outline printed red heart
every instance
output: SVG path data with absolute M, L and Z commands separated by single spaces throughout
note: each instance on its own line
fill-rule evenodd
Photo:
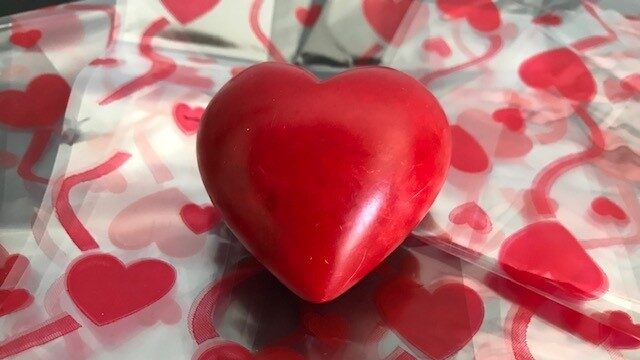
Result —
M 182 103 L 177 103 L 174 107 L 173 112 L 174 120 L 176 124 L 185 135 L 192 135 L 196 133 L 198 129 L 202 115 L 204 112 L 204 108 L 200 107 L 195 107 L 193 108 L 186 104 Z
M 34 47 L 42 37 L 42 32 L 37 29 L 32 29 L 25 31 L 17 31 L 13 32 L 9 39 L 11 43 L 17 46 L 24 47 L 22 48 L 28 49 Z
M 0 288 L 13 288 L 18 285 L 19 280 L 24 277 L 29 267 L 29 260 L 22 255 L 18 254 L 14 254 L 3 259 L 0 257 L 0 264 L 3 264 L 0 268 Z
M 608 281 L 606 275 L 581 246 L 574 236 L 563 226 L 559 223 L 554 221 L 541 221 L 526 226 L 513 234 L 502 244 L 499 255 L 499 262 L 502 268 L 516 281 L 527 286 L 531 286 L 553 295 L 569 301 L 593 299 L 601 296 L 608 287 Z
M 537 54 L 526 60 L 519 66 L 519 74 L 522 81 L 532 88 L 541 89 L 555 89 L 563 96 L 568 99 L 580 102 L 589 102 L 595 95 L 596 91 L 596 87 L 594 79 L 591 73 L 579 56 L 572 51 L 566 48 L 557 48 Z
M 23 289 L 14 289 L 12 290 L 0 290 L 0 317 L 23 309 L 29 306 L 33 301 L 33 296 L 27 291 Z
M 447 0 L 437 0 L 437 6 L 442 12 L 452 18 L 465 18 L 472 27 L 478 31 L 487 32 L 495 30 L 501 25 L 501 18 L 499 10 L 491 0 L 459 0 L 455 1 Z
M 453 223 L 459 225 L 466 225 L 475 230 L 485 233 L 491 232 L 492 227 L 492 223 L 489 217 L 483 209 L 474 202 L 468 202 L 458 206 L 451 211 L 449 215 L 449 220 Z
M 447 43 L 443 38 L 437 37 L 439 38 L 433 38 L 427 39 L 423 42 L 422 46 L 425 51 L 429 52 L 433 52 L 444 58 L 445 57 L 449 57 L 452 53 L 451 49 Z
M 617 204 L 612 201 L 608 198 L 603 196 L 601 196 L 594 199 L 591 204 L 591 209 L 597 214 L 603 217 L 609 217 L 616 220 L 623 221 L 628 221 L 628 217 L 624 210 Z
M 414 10 L 421 5 L 419 0 L 364 0 L 362 3 L 362 10 L 365 17 L 368 22 L 377 34 L 387 43 L 400 42 L 402 38 L 408 38 L 410 34 L 396 34 L 404 21 L 411 22 L 416 21 L 422 21 L 422 19 L 413 19 L 415 13 L 408 10 Z M 426 21 L 426 14 L 419 14 Z
M 495 111 L 492 115 L 493 119 L 497 122 L 504 124 L 509 130 L 514 131 L 519 131 L 523 129 L 525 121 L 521 112 L 519 108 L 503 108 Z
M 203 117 L 197 144 L 199 168 L 206 188 L 213 201 L 223 214 L 227 224 L 250 251 L 287 286 L 303 298 L 316 302 L 331 300 L 351 287 L 385 258 L 424 216 L 444 182 L 450 156 L 450 136 L 445 115 L 434 97 L 415 79 L 393 69 L 372 67 L 350 70 L 323 82 L 296 66 L 276 63 L 263 63 L 247 69 L 228 82 L 213 99 Z
M 118 59 L 112 58 L 97 58 L 95 59 L 89 63 L 89 65 L 94 66 L 98 66 L 113 67 L 117 66 L 121 63 Z
M 196 204 L 191 203 L 183 206 L 180 211 L 180 215 L 187 227 L 196 234 L 201 234 L 213 228 L 216 224 L 220 222 L 222 215 L 219 210 L 212 206 L 199 206 Z
M 538 25 L 553 26 L 557 26 L 561 24 L 562 22 L 562 18 L 558 15 L 554 13 L 550 12 L 548 13 L 542 14 L 536 17 L 532 20 L 533 23 Z
M 220 0 L 191 0 L 187 1 L 177 0 L 161 0 L 162 3 L 169 12 L 181 23 L 185 25 L 199 18 L 212 9 L 218 4 Z
M 71 265 L 66 276 L 66 288 L 71 298 L 82 313 L 98 326 L 104 326 L 135 313 L 153 304 L 167 294 L 172 288 L 176 279 L 176 274 L 174 268 L 165 262 L 154 259 L 148 259 L 137 261 L 126 266 L 123 262 L 109 254 L 93 254 L 82 258 Z
M 8 90 L 0 91 L 0 124 L 4 124 L 9 126 L 22 129 L 29 128 L 38 128 L 49 127 L 56 124 L 63 117 L 67 104 L 71 89 L 65 80 L 57 74 L 44 74 L 32 79 L 24 91 L 14 90 Z
M 307 8 L 303 7 L 297 7 L 295 13 L 296 18 L 302 26 L 308 27 L 312 27 L 316 22 L 320 15 L 322 10 L 322 6 L 317 4 L 313 4 Z
M 640 348 L 640 324 L 635 324 L 629 314 L 621 311 L 607 311 L 599 316 L 595 317 L 612 327 L 612 331 L 606 340 L 606 344 L 613 349 L 636 349 Z
M 475 138 L 464 129 L 457 125 L 451 126 L 452 149 L 451 166 L 461 171 L 471 173 L 478 173 L 486 171 L 490 166 L 490 161 L 485 151 Z
M 462 284 L 452 283 L 442 285 L 430 292 L 426 289 L 409 278 L 401 277 L 381 286 L 376 295 L 376 302 L 383 320 L 398 333 L 398 335 L 429 357 L 435 359 L 444 359 L 454 354 L 466 345 L 478 331 L 484 318 L 484 303 L 476 291 Z

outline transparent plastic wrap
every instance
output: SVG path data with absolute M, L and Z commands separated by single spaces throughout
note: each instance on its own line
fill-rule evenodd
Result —
M 640 358 L 640 289 L 638 283 L 640 144 L 636 119 L 640 113 L 640 6 L 632 1 L 482 1 L 351 0 L 347 1 L 217 0 L 134 0 L 116 2 L 79 2 L 4 19 L 0 113 L 2 181 L 0 277 L 0 357 L 24 358 L 319 359 L 495 359 Z M 440 101 L 452 124 L 453 157 L 447 183 L 424 221 L 396 252 L 353 289 L 329 304 L 311 305 L 294 296 L 252 258 L 226 227 L 203 188 L 196 165 L 195 136 L 204 107 L 220 87 L 249 64 L 271 59 L 302 64 L 324 77 L 353 66 L 378 64 L 402 70 L 422 81 Z M 66 114 L 51 112 L 67 101 L 62 96 L 43 110 L 28 100 L 34 79 L 41 73 L 58 74 L 70 87 Z M 30 139 L 55 128 L 49 163 L 29 156 Z M 25 103 L 13 108 L 6 105 L 19 91 Z M 34 28 L 46 23 L 64 26 L 65 31 Z M 77 17 L 82 31 L 67 30 Z M 35 195 L 31 183 L 42 183 Z

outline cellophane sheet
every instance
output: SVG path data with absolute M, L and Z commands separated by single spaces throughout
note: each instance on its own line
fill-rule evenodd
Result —
M 33 359 L 165 359 L 224 360 L 377 359 L 640 359 L 640 102 L 640 3 L 636 1 L 450 0 L 95 0 L 57 6 L 0 19 L 0 358 Z M 451 123 L 453 154 L 447 182 L 425 219 L 393 254 L 360 283 L 333 302 L 321 305 L 306 303 L 287 290 L 243 249 L 205 193 L 196 165 L 195 136 L 205 105 L 222 86 L 246 66 L 268 60 L 302 64 L 323 78 L 356 66 L 381 65 L 404 71 L 422 82 L 439 100 Z

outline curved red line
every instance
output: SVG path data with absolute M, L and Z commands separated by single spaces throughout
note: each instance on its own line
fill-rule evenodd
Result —
M 37 346 L 40 346 L 74 331 L 82 327 L 72 316 L 67 313 L 63 313 L 43 324 L 41 324 L 35 329 L 19 334 L 0 343 L 0 359 L 7 358 Z
M 617 36 L 615 32 L 604 22 L 595 9 L 593 4 L 589 4 L 583 1 L 582 5 L 591 16 L 604 28 L 607 33 L 607 36 L 597 35 L 588 37 L 577 41 L 571 44 L 570 47 L 572 47 L 579 51 L 585 51 L 589 49 L 610 43 L 617 40 Z
M 53 134 L 53 129 L 47 129 L 34 132 L 29 145 L 18 166 L 17 172 L 20 177 L 25 180 L 47 184 L 49 180 L 34 174 L 33 169 L 35 165 L 43 156 Z
M 259 21 L 259 11 L 264 1 L 262 0 L 254 0 L 251 6 L 250 11 L 250 16 L 249 20 L 250 26 L 252 31 L 256 37 L 262 44 L 268 52 L 270 56 L 279 62 L 286 62 L 286 59 L 269 38 L 260 28 Z
M 574 105 L 575 110 L 589 130 L 592 144 L 588 149 L 582 152 L 565 156 L 559 159 L 542 169 L 536 177 L 533 182 L 531 194 L 531 199 L 538 213 L 550 215 L 554 214 L 556 210 L 549 197 L 550 190 L 556 180 L 563 174 L 575 167 L 588 162 L 597 157 L 603 152 L 604 144 L 604 135 L 598 126 L 588 113 L 580 105 Z
M 97 179 L 108 174 L 117 169 L 129 159 L 131 155 L 124 152 L 118 152 L 108 160 L 92 169 L 64 178 L 61 184 L 54 206 L 57 217 L 60 223 L 76 246 L 82 251 L 100 248 L 93 237 L 78 218 L 73 209 L 69 201 L 69 194 L 72 188 L 81 183 Z
M 189 319 L 189 325 L 190 331 L 196 343 L 200 344 L 210 339 L 218 337 L 219 335 L 213 323 L 213 313 L 221 297 L 227 295 L 233 288 L 237 284 L 242 282 L 264 269 L 256 261 L 254 261 L 244 264 L 219 280 L 200 295 L 196 300 L 190 312 Z
M 154 50 L 151 44 L 153 38 L 170 23 L 164 18 L 160 18 L 152 23 L 143 33 L 140 41 L 139 50 L 140 54 L 152 62 L 151 68 L 145 73 L 126 83 L 99 102 L 100 105 L 105 105 L 121 99 L 143 88 L 151 85 L 168 77 L 176 71 L 177 66 L 171 58 L 161 55 Z
M 514 357 L 517 360 L 535 360 L 528 347 L 526 339 L 526 331 L 533 317 L 534 313 L 524 307 L 519 307 L 512 321 L 511 334 L 510 332 L 511 340 L 511 345 Z
M 464 63 L 447 68 L 435 71 L 427 74 L 422 77 L 421 81 L 426 85 L 440 78 L 450 74 L 484 62 L 496 55 L 502 47 L 502 38 L 498 35 L 493 35 L 488 38 L 490 42 L 488 51 L 482 55 Z
M 72 10 L 83 11 L 104 11 L 109 18 L 111 25 L 109 33 L 107 42 L 107 46 L 109 46 L 113 43 L 115 39 L 116 33 L 119 27 L 119 17 L 116 11 L 114 6 L 108 6 L 85 4 L 70 4 L 65 7 Z

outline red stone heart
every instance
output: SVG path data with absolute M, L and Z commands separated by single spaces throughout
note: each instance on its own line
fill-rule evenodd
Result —
M 535 24 L 549 26 L 557 26 L 561 24 L 562 22 L 562 18 L 558 15 L 554 13 L 550 12 L 548 13 L 542 14 L 534 18 L 532 21 Z
M 205 186 L 213 201 L 223 214 L 226 222 L 247 248 L 288 287 L 305 299 L 316 302 L 328 301 L 346 291 L 384 259 L 425 215 L 443 183 L 450 158 L 450 137 L 445 115 L 434 97 L 413 78 L 392 69 L 372 67 L 351 70 L 321 82 L 306 71 L 289 64 L 264 63 L 247 69 L 235 77 L 214 97 L 203 117 L 197 144 L 198 162 Z
M 65 112 L 71 89 L 65 80 L 57 74 L 43 74 L 33 79 L 27 86 L 25 91 L 13 90 L 8 90 L 0 91 L 0 124 L 3 124 L 21 129 L 49 127 L 55 124 L 61 119 Z
M 23 289 L 14 289 L 12 290 L 0 290 L 0 317 L 23 309 L 29 306 L 33 301 L 33 296 L 27 291 Z
M 453 209 L 449 215 L 449 220 L 453 223 L 459 225 L 466 225 L 475 230 L 485 233 L 491 232 L 492 224 L 490 218 L 483 209 L 474 202 L 467 202 Z
M 31 30 L 17 32 L 13 32 L 9 39 L 11 43 L 17 46 L 23 47 L 23 48 L 27 49 L 31 48 L 36 45 L 42 36 L 42 32 L 36 28 Z
M 422 45 L 423 49 L 426 51 L 435 53 L 442 57 L 449 57 L 452 53 L 451 49 L 447 43 L 443 38 L 439 37 L 437 38 L 433 38 L 425 40 Z
M 22 255 L 18 254 L 13 255 L 9 256 L 4 259 L 0 258 L 0 264 L 3 264 L 0 268 L 0 287 L 5 288 L 13 288 L 17 285 L 19 281 L 25 274 L 29 267 L 29 260 Z
M 388 43 L 401 41 L 401 38 L 407 38 L 411 34 L 396 34 L 404 21 L 415 21 L 412 18 L 414 14 L 408 11 L 415 9 L 422 4 L 417 0 L 365 0 L 361 3 L 364 16 L 373 29 L 382 39 Z M 425 21 L 428 16 L 424 16 Z
M 608 198 L 603 196 L 601 196 L 594 199 L 591 204 L 591 209 L 597 214 L 603 217 L 610 217 L 616 220 L 624 222 L 628 221 L 628 217 L 624 210 L 617 204 L 612 201 Z
M 579 56 L 567 48 L 559 48 L 550 50 L 537 54 L 526 60 L 519 66 L 519 74 L 523 82 L 532 88 L 543 89 L 555 89 L 563 96 L 568 99 L 583 102 L 588 102 L 595 96 L 596 90 L 595 82 L 591 73 Z
M 472 289 L 462 284 L 454 283 L 442 285 L 430 292 L 420 285 L 408 278 L 401 277 L 383 285 L 376 294 L 376 302 L 383 320 L 390 326 L 404 339 L 430 358 L 437 359 L 444 359 L 454 354 L 466 345 L 479 329 L 484 317 L 484 304 L 479 295 Z
M 214 206 L 199 206 L 193 203 L 184 205 L 180 211 L 180 215 L 187 227 L 196 234 L 201 234 L 213 228 L 221 219 L 221 213 Z
M 301 7 L 296 8 L 295 15 L 300 24 L 306 27 L 312 27 L 320 16 L 322 10 L 322 6 L 317 4 L 313 4 L 307 8 Z
M 95 254 L 84 257 L 77 261 L 69 268 L 66 279 L 66 287 L 70 297 L 83 314 L 87 316 L 95 325 L 102 326 L 109 324 L 139 311 L 153 304 L 169 292 L 175 283 L 176 275 L 174 268 L 170 265 L 162 261 L 153 259 L 142 260 L 126 265 L 112 255 L 106 254 Z
M 193 108 L 183 103 L 177 103 L 174 107 L 173 112 L 174 120 L 176 124 L 185 135 L 192 135 L 196 133 L 198 129 L 201 118 L 204 112 L 204 108 L 198 107 Z
M 177 0 L 161 0 L 162 3 L 169 12 L 181 23 L 185 25 L 193 21 L 202 16 L 216 6 L 220 0 L 191 0 L 187 1 Z
M 528 225 L 511 235 L 502 245 L 499 255 L 499 262 L 502 268 L 516 281 L 527 286 L 531 286 L 558 297 L 568 300 L 580 300 L 593 299 L 601 296 L 608 287 L 608 281 L 606 276 L 569 231 L 559 223 L 552 221 L 542 221 Z
M 478 173 L 486 171 L 490 166 L 490 161 L 485 151 L 475 138 L 464 129 L 457 125 L 451 126 L 452 148 L 451 166 L 463 172 Z
M 437 0 L 437 6 L 442 12 L 452 18 L 465 18 L 468 22 L 470 26 L 479 31 L 486 32 L 495 30 L 501 25 L 501 19 L 499 10 L 491 0 L 459 0 L 455 1 L 447 0 Z

